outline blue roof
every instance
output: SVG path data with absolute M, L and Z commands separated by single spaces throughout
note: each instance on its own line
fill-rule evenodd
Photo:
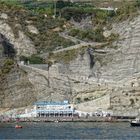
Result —
M 43 101 L 39 102 L 35 102 L 34 105 L 68 105 L 69 103 L 65 101 L 63 102 L 52 102 Z

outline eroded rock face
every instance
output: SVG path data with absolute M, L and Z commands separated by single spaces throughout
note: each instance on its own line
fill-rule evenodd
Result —
M 34 34 L 38 34 L 39 32 L 37 28 L 32 25 L 29 25 L 28 28 L 29 32 Z
M 0 34 L 0 74 L 0 108 L 16 108 L 26 106 L 36 101 L 36 99 L 34 95 L 34 88 L 28 79 L 27 74 L 26 72 L 20 69 L 19 68 L 18 64 L 14 61 L 14 58 L 16 54 L 13 46 L 4 35 Z
M 138 112 L 138 110 L 140 106 L 140 98 L 139 94 L 140 82 L 139 76 L 140 78 L 140 39 L 139 41 L 140 33 L 140 16 L 139 16 L 130 21 L 125 21 L 122 23 L 114 25 L 113 30 L 113 32 L 115 32 L 120 34 L 120 38 L 119 41 L 115 42 L 114 45 L 116 45 L 120 48 L 118 48 L 118 53 L 115 54 L 114 60 L 116 60 L 116 63 L 115 61 L 114 65 L 117 70 L 116 70 L 119 80 L 120 85 L 119 86 L 112 95 L 112 101 L 113 109 L 116 111 L 124 112 L 127 110 L 129 110 L 133 115 L 133 113 L 136 114 L 136 109 Z
M 20 66 L 21 69 L 27 72 L 26 75 L 22 76 L 14 82 L 14 90 L 10 85 L 5 87 L 9 90 L 4 90 L 6 96 L 2 103 L 4 106 L 8 106 L 8 101 L 13 100 L 12 106 L 16 105 L 16 102 L 21 102 L 21 106 L 27 104 L 32 103 L 37 100 L 61 100 L 68 99 L 72 102 L 77 103 L 77 109 L 85 111 L 94 111 L 98 108 L 93 106 L 98 105 L 99 108 L 109 109 L 113 110 L 116 115 L 137 115 L 140 107 L 140 39 L 139 41 L 140 33 L 140 15 L 131 21 L 127 21 L 114 25 L 112 31 L 114 33 L 118 33 L 120 36 L 119 40 L 113 43 L 116 49 L 111 48 L 97 49 L 93 51 L 85 50 L 85 52 L 79 55 L 73 60 L 66 64 L 64 63 L 57 63 L 49 67 L 49 70 L 47 71 L 42 70 L 28 66 Z M 7 36 L 12 36 L 12 34 L 7 31 Z M 26 50 L 30 52 L 32 47 Z M 82 109 L 86 105 L 86 110 Z M 2 100 L 5 97 L 1 97 Z M 12 98 L 12 93 L 13 95 L 14 98 Z M 21 48 L 19 48 L 21 53 Z
M 88 111 L 94 111 L 98 108 L 108 109 L 112 109 L 117 115 L 136 115 L 140 106 L 139 86 L 140 82 L 139 78 L 138 73 L 136 74 L 130 66 L 129 62 L 131 59 L 127 59 L 122 61 L 123 58 L 120 52 L 120 49 L 116 50 L 112 50 L 103 54 L 97 50 L 93 53 L 95 61 L 94 67 L 90 67 L 91 62 L 89 53 L 86 51 L 84 55 L 79 55 L 76 59 L 72 61 L 68 64 L 57 63 L 51 66 L 48 71 L 41 70 L 27 66 L 23 68 L 21 68 L 28 72 L 29 81 L 31 82 L 35 89 L 36 95 L 37 100 L 55 100 L 55 101 L 67 99 L 77 104 L 76 106 L 79 110 Z M 84 109 L 83 106 L 85 105 L 87 106 Z M 133 114 L 130 113 L 133 111 Z M 133 56 L 132 58 L 133 61 Z M 110 96 L 110 101 L 109 99 Z
M 17 52 L 18 57 L 19 56 L 23 55 L 25 56 L 29 56 L 35 53 L 36 53 L 36 51 L 33 43 L 23 32 L 19 30 L 18 33 L 18 37 L 16 38 L 11 27 L 7 24 L 5 20 L 0 20 L 0 33 L 4 35 L 9 41 L 9 42 L 13 44 Z
M 13 44 L 9 43 L 7 39 L 4 35 L 0 34 L 0 51 L 1 49 L 0 53 L 1 51 L 0 55 L 1 53 L 0 57 L 8 57 L 12 58 L 16 56 L 16 52 L 14 48 Z
M 93 106 L 95 99 L 100 99 L 104 97 L 102 96 L 110 95 L 110 107 L 107 109 L 112 109 L 116 115 L 137 115 L 140 107 L 140 98 L 139 94 L 140 86 L 140 42 L 139 38 L 140 34 L 140 15 L 132 21 L 126 21 L 122 23 L 114 25 L 112 32 L 118 33 L 120 36 L 119 40 L 112 45 L 117 46 L 116 49 L 110 49 L 106 48 L 102 50 L 98 50 L 93 51 L 94 63 L 93 67 L 90 67 L 91 62 L 91 58 L 87 50 L 83 56 L 79 54 L 77 58 L 68 64 L 56 63 L 55 65 L 51 66 L 49 70 L 46 74 L 47 79 L 43 78 L 46 84 L 42 89 L 42 82 L 41 84 L 42 79 L 38 74 L 35 79 L 33 79 L 37 73 L 32 71 L 29 75 L 31 83 L 39 87 L 35 89 L 40 93 L 44 93 L 43 97 L 44 96 L 48 95 L 48 99 L 53 99 L 56 97 L 62 97 L 60 98 L 56 98 L 57 100 L 66 98 L 71 100 L 71 102 L 81 102 L 79 103 L 88 102 L 89 110 L 86 105 L 87 111 L 95 111 L 95 109 Z M 80 109 L 81 104 L 77 105 L 78 109 Z M 35 83 L 35 81 L 40 81 L 40 83 Z M 106 109 L 106 104 L 103 103 Z M 93 108 L 93 110 L 90 109 Z
M 26 106 L 31 104 L 36 101 L 34 89 L 33 85 L 29 82 L 27 75 L 24 71 L 20 70 L 18 66 L 15 65 L 9 73 L 4 74 L 0 76 L 0 108 L 16 108 Z
M 5 19 L 5 20 L 8 19 L 8 15 L 4 13 L 1 13 L 0 16 L 0 18 Z

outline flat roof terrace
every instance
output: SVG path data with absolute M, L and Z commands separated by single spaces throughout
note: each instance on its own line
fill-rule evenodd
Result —
M 34 105 L 69 105 L 68 101 L 58 102 L 52 102 L 42 101 L 40 102 L 35 102 Z

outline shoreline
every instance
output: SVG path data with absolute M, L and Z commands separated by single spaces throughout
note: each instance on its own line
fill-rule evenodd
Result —
M 53 122 L 57 123 L 60 122 L 58 123 L 67 122 L 112 122 L 110 123 L 119 122 L 131 122 L 129 121 L 133 119 L 128 118 L 130 119 L 122 119 L 108 118 L 100 117 L 96 118 L 98 117 L 86 118 L 59 118 L 55 117 L 57 118 L 31 118 L 17 119 L 18 118 L 14 119 L 12 118 L 5 120 L 0 120 L 0 123 L 11 123 L 18 122 L 16 123 L 21 122 L 39 122 L 37 123 L 42 122 L 47 122 L 45 123 L 49 122 Z

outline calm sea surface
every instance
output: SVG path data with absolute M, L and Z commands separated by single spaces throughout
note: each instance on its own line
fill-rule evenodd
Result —
M 66 139 L 111 139 L 130 140 L 136 140 L 134 139 L 140 140 L 140 127 L 130 127 L 129 123 L 104 123 L 106 122 L 100 123 L 89 122 L 85 123 L 78 122 L 72 123 L 74 122 L 68 123 L 69 122 L 65 122 L 63 123 L 22 123 L 20 124 L 24 127 L 21 129 L 16 129 L 14 128 L 15 124 L 14 123 L 4 124 L 0 124 L 0 139 Z

